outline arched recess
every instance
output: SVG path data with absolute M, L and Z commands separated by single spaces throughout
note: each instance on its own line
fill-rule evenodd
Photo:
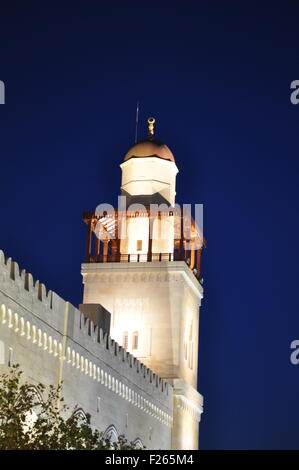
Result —
M 32 397 L 36 399 L 37 402 L 39 402 L 43 400 L 42 394 L 41 393 L 35 385 L 30 385 L 27 387 L 27 391 L 31 393 L 29 394 L 32 394 Z
M 143 449 L 144 447 L 142 442 L 140 438 L 136 438 L 133 442 L 135 449 Z
M 85 413 L 83 409 L 82 408 L 78 408 L 73 414 L 73 416 L 74 416 L 78 419 L 78 423 L 79 425 L 83 424 L 87 424 L 87 418 Z
M 118 433 L 114 425 L 109 425 L 104 434 L 104 439 L 108 439 L 113 443 L 119 442 L 118 441 Z
M 24 432 L 26 432 L 30 430 L 38 418 L 39 413 L 40 415 L 41 409 L 41 403 L 43 400 L 41 393 L 36 386 L 30 384 L 27 388 L 27 396 L 31 398 L 30 399 L 32 406 L 31 410 L 26 412 L 25 414 L 25 418 L 23 426 Z

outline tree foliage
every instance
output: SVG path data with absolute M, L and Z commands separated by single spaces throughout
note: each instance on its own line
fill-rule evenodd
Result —
M 103 433 L 97 430 L 93 430 L 90 424 L 90 415 L 86 414 L 86 420 L 82 422 L 82 418 L 76 408 L 70 413 L 68 407 L 61 396 L 62 385 L 55 387 L 51 385 L 47 388 L 40 383 L 34 387 L 27 383 L 22 381 L 22 372 L 16 364 L 6 373 L 0 375 L 0 450 L 17 449 L 40 450 L 93 450 L 116 449 L 123 450 L 134 449 L 134 444 L 127 441 L 124 436 L 119 436 L 118 442 L 113 442 L 109 439 L 104 438 Z

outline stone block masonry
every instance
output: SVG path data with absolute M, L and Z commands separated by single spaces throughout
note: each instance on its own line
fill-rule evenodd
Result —
M 20 269 L 17 263 L 8 258 L 0 250 L 0 372 L 14 363 L 19 363 L 27 381 L 34 385 L 40 382 L 46 385 L 63 382 L 63 395 L 67 404 L 90 413 L 92 417 L 92 425 L 115 438 L 120 434 L 124 434 L 130 440 L 144 445 L 149 449 L 171 449 L 171 441 L 173 390 L 171 385 L 154 373 L 84 316 L 79 310 L 52 291 L 47 291 L 45 285 L 33 279 L 32 275 Z

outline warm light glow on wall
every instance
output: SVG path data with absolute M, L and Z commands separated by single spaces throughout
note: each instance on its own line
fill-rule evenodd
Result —
M 121 239 L 121 249 L 120 247 L 121 254 L 148 254 L 149 230 L 149 221 L 148 217 L 140 217 L 135 217 L 127 218 L 126 225 L 126 239 Z M 122 233 L 124 232 L 122 228 Z
M 122 190 L 131 195 L 153 195 L 159 192 L 170 205 L 174 205 L 175 201 L 175 181 L 178 170 L 174 162 L 165 160 L 157 157 L 141 157 L 137 158 L 133 158 L 121 164 L 122 174 Z
M 153 237 L 152 246 L 152 253 L 173 253 L 174 247 L 174 217 L 170 216 L 161 216 L 161 218 L 156 217 L 153 224 L 153 230 L 152 239 Z

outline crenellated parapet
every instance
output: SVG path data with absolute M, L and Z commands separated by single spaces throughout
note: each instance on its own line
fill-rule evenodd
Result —
M 58 368 L 64 363 L 70 374 L 79 372 L 90 379 L 99 383 L 129 402 L 169 426 L 173 423 L 169 408 L 172 398 L 172 386 L 156 374 L 128 352 L 70 303 L 64 300 L 54 292 L 47 289 L 43 283 L 34 280 L 31 274 L 19 268 L 18 264 L 10 258 L 5 258 L 4 252 L 0 250 L 0 328 L 6 327 L 36 348 L 36 355 L 39 349 L 53 357 L 59 363 Z
M 0 249 L 0 290 L 9 297 L 10 297 L 24 308 L 42 320 L 50 323 L 59 332 L 63 332 L 63 313 L 65 309 L 65 301 L 53 291 L 47 289 L 45 285 L 38 280 L 34 279 L 31 273 L 26 272 L 26 270 L 20 268 L 17 262 L 5 257 L 4 252 Z
M 152 389 L 156 388 L 159 393 L 168 394 L 172 388 L 170 384 L 156 374 L 121 346 L 112 338 L 106 334 L 104 334 L 102 329 L 95 325 L 91 320 L 87 318 L 77 309 L 72 310 L 70 309 L 69 313 L 74 322 L 72 337 L 76 342 L 87 347 L 90 352 L 95 355 L 99 354 L 102 360 L 112 367 L 118 369 L 121 365 L 121 371 L 129 380 L 147 383 Z

